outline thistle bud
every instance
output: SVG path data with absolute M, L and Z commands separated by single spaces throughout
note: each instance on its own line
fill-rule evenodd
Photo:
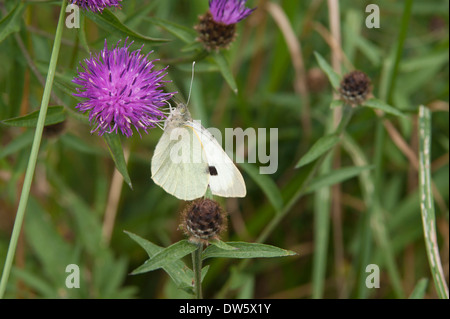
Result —
M 197 199 L 188 206 L 182 213 L 182 223 L 180 227 L 189 238 L 191 242 L 207 243 L 208 240 L 215 239 L 226 229 L 226 214 L 217 202 L 210 199 Z
M 368 96 L 371 92 L 371 80 L 364 72 L 356 70 L 349 73 L 345 75 L 340 85 L 339 92 L 342 100 L 346 103 L 352 106 L 361 105 L 366 100 Z
M 236 39 L 236 24 L 250 15 L 255 10 L 244 7 L 247 0 L 209 0 L 209 10 L 203 15 L 199 17 L 199 23 L 194 28 L 198 33 L 198 39 L 208 51 L 213 50 L 226 49 Z

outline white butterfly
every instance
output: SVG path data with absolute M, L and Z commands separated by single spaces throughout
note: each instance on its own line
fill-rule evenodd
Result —
M 240 172 L 210 132 L 203 127 L 199 122 L 193 120 L 186 106 L 180 103 L 176 108 L 171 109 L 170 114 L 164 124 L 164 132 L 155 149 L 151 164 L 151 172 L 153 181 L 167 192 L 182 200 L 192 200 L 204 196 L 209 186 L 213 195 L 225 197 L 243 197 L 247 194 L 244 180 Z

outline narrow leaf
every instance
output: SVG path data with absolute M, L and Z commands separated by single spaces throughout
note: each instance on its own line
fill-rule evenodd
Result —
M 193 271 L 187 267 L 185 263 L 181 260 L 177 260 L 162 267 L 165 272 L 169 275 L 174 282 L 178 288 L 184 289 L 189 288 L 192 290 L 192 285 Z M 157 254 L 164 250 L 164 248 L 154 244 L 147 240 L 137 235 L 127 231 L 124 231 L 127 235 L 142 247 L 147 253 L 150 259 Z M 205 276 L 209 266 L 202 268 L 202 277 Z
M 166 42 L 170 41 L 166 39 L 154 38 L 142 35 L 132 30 L 125 25 L 112 13 L 109 10 L 105 9 L 102 14 L 94 13 L 88 10 L 84 11 L 87 17 L 97 24 L 100 27 L 109 33 L 116 35 L 116 36 L 125 38 L 128 37 L 133 40 L 150 43 L 159 43 Z
M 429 282 L 427 278 L 422 278 L 416 285 L 413 291 L 409 297 L 409 299 L 423 299 L 425 295 L 427 287 L 428 287 L 428 282 Z
M 128 184 L 132 190 L 132 185 L 131 180 L 129 176 L 127 166 L 124 155 L 122 147 L 120 138 L 117 134 L 111 133 L 104 133 L 103 137 L 108 146 L 108 148 L 113 159 L 116 167 L 123 177 L 125 182 Z
M 210 243 L 220 249 L 227 250 L 235 250 L 238 248 L 229 245 L 226 243 L 218 239 L 214 239 L 216 240 L 210 240 Z
M 234 93 L 237 94 L 238 92 L 238 88 L 231 69 L 229 64 L 222 52 L 218 52 L 214 53 L 211 55 L 218 67 L 222 75 Z
M 340 86 L 340 77 L 333 69 L 329 64 L 318 52 L 314 52 L 314 54 L 319 65 L 319 66 L 325 73 L 329 79 L 330 82 L 335 90 L 338 90 Z
M 267 175 L 260 174 L 257 168 L 251 164 L 245 163 L 240 163 L 239 165 L 255 182 L 261 189 L 267 197 L 270 202 L 276 211 L 280 211 L 283 206 L 283 201 L 282 196 L 280 190 L 274 181 Z
M 23 11 L 25 6 L 21 1 L 12 11 L 1 20 L 0 21 L 0 43 L 8 36 L 11 34 L 20 30 L 21 20 L 21 15 Z
M 38 110 L 23 116 L 9 119 L 1 121 L 0 123 L 8 126 L 25 127 L 36 127 L 39 115 L 39 110 Z M 65 112 L 63 106 L 53 106 L 48 108 L 47 115 L 45 121 L 45 125 L 51 125 L 63 122 L 66 117 Z
M 156 254 L 142 265 L 133 271 L 132 274 L 139 274 L 151 271 L 171 265 L 174 262 L 178 260 L 191 253 L 198 248 L 197 245 L 193 244 L 186 240 L 182 240 L 162 250 Z
M 24 132 L 24 133 L 13 140 L 7 145 L 0 148 L 0 159 L 15 153 L 30 145 L 32 145 L 31 144 L 33 140 L 33 134 L 35 133 L 30 130 L 28 130 Z
M 300 160 L 297 164 L 295 168 L 301 167 L 314 161 L 333 147 L 339 142 L 340 138 L 338 135 L 333 134 L 327 135 L 320 138 Z
M 305 193 L 312 192 L 324 187 L 327 187 L 336 184 L 341 183 L 347 180 L 357 176 L 362 172 L 369 169 L 373 169 L 373 166 L 358 166 L 354 167 L 350 167 L 342 168 L 337 170 L 333 170 L 329 173 L 318 177 L 312 180 L 309 185 L 305 191 Z
M 155 17 L 147 17 L 145 20 L 164 29 L 187 44 L 194 43 L 197 35 L 195 31 L 191 28 L 186 27 L 182 25 L 177 24 L 167 20 L 162 19 Z
M 395 108 L 382 101 L 378 99 L 370 99 L 366 101 L 365 101 L 363 105 L 371 108 L 378 109 L 390 114 L 401 117 L 405 117 L 405 115 L 401 112 Z
M 431 113 L 429 109 L 423 105 L 419 107 L 419 174 L 421 201 L 421 210 L 424 236 L 430 269 L 438 296 L 442 299 L 449 299 L 449 293 L 447 284 L 443 270 L 438 247 L 436 228 L 436 222 L 434 204 L 434 200 L 432 190 L 431 165 Z
M 265 258 L 276 257 L 291 256 L 297 253 L 279 248 L 274 246 L 263 244 L 256 243 L 238 242 L 227 242 L 226 244 L 237 249 L 233 250 L 225 250 L 213 245 L 208 246 L 202 253 L 202 260 L 209 258 L 215 257 L 230 258 Z

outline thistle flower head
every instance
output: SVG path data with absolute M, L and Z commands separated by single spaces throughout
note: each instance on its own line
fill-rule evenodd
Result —
M 161 109 L 175 93 L 163 93 L 163 84 L 169 81 L 163 81 L 167 67 L 161 70 L 153 70 L 153 61 L 149 61 L 148 57 L 151 52 L 146 55 L 141 53 L 142 48 L 132 52 L 128 51 L 131 44 L 118 47 L 120 42 L 109 50 L 105 39 L 104 49 L 96 55 L 84 60 L 86 66 L 80 63 L 82 70 L 78 70 L 78 76 L 73 79 L 74 83 L 81 86 L 74 95 L 87 99 L 75 107 L 83 112 L 89 111 L 89 120 L 94 126 L 91 133 L 97 131 L 100 136 L 106 133 L 120 132 L 128 137 L 133 135 L 133 126 L 140 135 L 140 130 L 147 133 L 147 129 L 152 128 L 165 117 Z
M 340 85 L 339 92 L 342 100 L 346 103 L 352 106 L 361 105 L 366 100 L 368 96 L 371 92 L 371 80 L 363 71 L 355 70 L 345 75 L 342 80 Z
M 69 2 L 78 6 L 84 9 L 87 9 L 97 13 L 99 12 L 101 13 L 105 8 L 110 7 L 120 7 L 119 1 L 120 2 L 123 0 L 69 0 Z
M 182 223 L 180 226 L 189 238 L 190 242 L 198 242 L 207 244 L 208 240 L 217 239 L 221 232 L 225 230 L 226 226 L 226 215 L 224 211 L 218 203 L 210 199 L 202 198 L 194 201 L 182 212 Z
M 215 22 L 226 24 L 226 25 L 235 24 L 242 20 L 251 14 L 255 9 L 250 9 L 245 7 L 246 0 L 209 0 L 209 5 L 210 11 Z
M 209 10 L 203 15 L 199 17 L 199 23 L 194 27 L 198 33 L 198 41 L 200 41 L 207 50 L 212 50 L 227 49 L 236 37 L 236 23 L 237 23 L 252 13 L 256 9 L 250 9 L 245 7 L 246 0 L 209 0 Z

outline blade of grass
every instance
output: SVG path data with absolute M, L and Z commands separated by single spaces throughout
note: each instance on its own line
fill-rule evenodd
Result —
M 373 229 L 375 237 L 383 252 L 388 271 L 396 296 L 400 298 L 404 298 L 404 294 L 399 274 L 391 248 L 390 249 L 388 234 L 386 230 L 382 207 L 383 175 L 384 171 L 383 167 L 384 149 L 386 142 L 386 133 L 383 127 L 383 119 L 379 118 L 377 122 L 375 134 L 374 167 L 375 165 L 374 176 L 374 199 L 371 207 L 368 207 L 368 211 L 371 212 L 370 222 L 368 221 L 365 225 Z M 386 79 L 387 85 L 387 92 L 382 92 L 387 96 L 381 96 L 381 100 L 386 102 L 391 105 L 400 62 L 403 51 L 405 40 L 407 35 L 413 2 L 412 0 L 405 0 L 403 8 L 403 13 L 401 21 L 399 34 L 397 38 L 394 61 L 391 69 L 390 69 Z M 359 269 L 361 276 L 364 269 L 365 265 L 359 265 L 363 268 Z
M 423 299 L 427 288 L 428 286 L 428 279 L 424 278 L 422 278 L 416 285 L 413 291 L 409 297 L 409 299 Z
M 19 236 L 22 226 L 31 186 L 34 174 L 44 126 L 55 74 L 56 66 L 59 54 L 64 23 L 67 0 L 63 0 L 61 4 L 61 8 L 52 51 L 46 82 L 42 99 L 40 111 L 37 124 L 31 151 L 20 198 L 13 229 L 0 284 L 0 298 L 3 298 L 12 265 Z
M 431 117 L 430 110 L 424 106 L 420 106 L 419 111 L 419 175 L 421 198 L 421 207 L 424 235 L 427 253 L 431 272 L 438 295 L 441 299 L 449 299 L 449 294 L 443 270 L 438 248 L 436 229 L 436 222 L 433 197 L 432 188 L 432 184 L 430 167 L 431 139 Z
M 315 192 L 314 197 L 314 249 L 313 260 L 312 283 L 312 299 L 319 299 L 323 298 L 327 265 L 327 255 L 329 238 L 330 226 L 331 196 L 331 191 L 330 187 L 323 187 Z M 325 161 L 320 170 L 322 174 L 327 174 L 331 172 L 332 157 L 328 156 Z

